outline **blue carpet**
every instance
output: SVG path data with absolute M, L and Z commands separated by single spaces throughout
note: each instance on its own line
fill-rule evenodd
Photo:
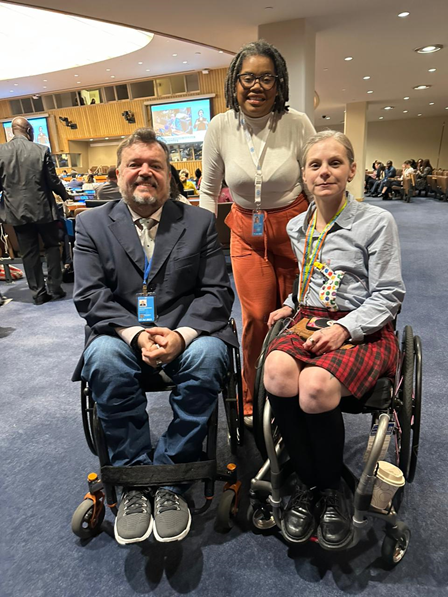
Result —
M 1 282 L 0 290 L 13 301 L 0 309 L 1 389 L 0 412 L 0 440 L 1 444 L 0 597 L 54 597 L 155 595 L 159 597 L 187 594 L 202 596 L 224 594 L 247 597 L 280 594 L 286 596 L 331 596 L 350 594 L 385 596 L 448 595 L 447 537 L 444 524 L 448 517 L 448 467 L 446 455 L 446 363 L 448 324 L 439 307 L 448 293 L 448 282 L 444 272 L 448 257 L 445 229 L 448 218 L 448 204 L 431 199 L 415 198 L 412 203 L 372 201 L 393 212 L 399 227 L 407 294 L 397 328 L 409 323 L 422 338 L 424 351 L 424 403 L 419 464 L 414 484 L 407 486 L 400 514 L 412 530 L 411 546 L 403 562 L 392 571 L 386 571 L 380 559 L 382 526 L 374 523 L 359 546 L 345 553 L 331 554 L 312 544 L 290 547 L 275 534 L 263 536 L 246 531 L 243 523 L 248 499 L 244 497 L 237 524 L 227 535 L 217 534 L 213 527 L 216 504 L 204 515 L 195 517 L 189 537 L 179 544 L 157 544 L 152 538 L 140 545 L 121 547 L 113 540 L 113 517 L 108 513 L 101 534 L 89 542 L 80 541 L 70 530 L 71 515 L 86 494 L 86 474 L 98 468 L 97 460 L 89 453 L 83 436 L 79 404 L 79 386 L 69 380 L 83 346 L 83 322 L 77 315 L 70 297 L 71 286 L 67 284 L 68 298 L 34 307 L 24 280 L 10 285 Z M 368 417 L 347 416 L 347 461 L 358 472 L 369 426 Z M 261 462 L 249 433 L 247 444 L 238 457 L 245 495 L 250 480 Z M 150 396 L 154 434 L 159 435 L 164 428 L 168 415 L 162 394 Z M 230 458 L 223 424 L 219 439 L 219 461 L 225 463 Z M 201 500 L 201 487 L 192 492 L 197 505 Z M 240 308 L 236 304 L 235 315 L 240 323 Z

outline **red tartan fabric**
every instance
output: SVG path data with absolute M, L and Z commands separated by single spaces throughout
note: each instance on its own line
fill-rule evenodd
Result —
M 269 347 L 268 353 L 274 350 L 284 351 L 294 358 L 309 365 L 320 367 L 329 371 L 349 390 L 354 397 L 360 398 L 375 385 L 379 377 L 388 377 L 394 380 L 398 356 L 398 345 L 392 324 L 389 323 L 380 330 L 365 337 L 364 343 L 350 349 L 336 350 L 321 356 L 316 356 L 303 348 L 304 341 L 297 334 L 286 331 L 273 340 Z M 299 316 L 295 318 L 294 324 L 304 317 L 326 317 L 336 320 L 345 316 L 347 312 L 330 312 L 325 309 L 302 307 Z

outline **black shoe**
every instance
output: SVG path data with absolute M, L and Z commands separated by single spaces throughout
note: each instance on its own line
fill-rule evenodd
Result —
M 57 291 L 52 293 L 52 297 L 55 299 L 61 299 L 65 297 L 67 293 L 61 288 Z
M 345 496 L 340 491 L 329 489 L 322 492 L 322 497 L 320 503 L 322 510 L 318 532 L 318 539 L 320 544 L 327 549 L 343 548 L 349 544 L 352 538 L 352 531 L 351 518 Z
M 42 305 L 52 300 L 53 296 L 47 293 L 44 293 L 34 298 L 33 301 L 35 305 Z
M 285 538 L 291 542 L 300 543 L 307 541 L 311 536 L 315 530 L 316 526 L 316 521 L 314 515 L 314 509 L 316 502 L 315 494 L 311 490 L 299 488 L 291 497 L 288 504 L 285 509 L 282 524 L 282 531 Z

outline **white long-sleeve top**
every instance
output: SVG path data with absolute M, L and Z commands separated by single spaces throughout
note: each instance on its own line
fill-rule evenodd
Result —
M 282 115 L 275 114 L 271 123 L 272 129 L 268 136 L 268 130 L 272 113 L 260 118 L 244 117 L 250 131 L 255 149 L 258 153 L 266 137 L 266 147 L 263 153 L 261 164 L 263 179 L 261 198 L 261 210 L 285 207 L 294 201 L 302 190 L 301 169 L 301 158 L 304 145 L 308 138 L 315 134 L 315 130 L 306 114 L 291 109 Z M 200 190 L 200 206 L 209 210 L 215 212 L 223 178 L 229 187 L 235 203 L 246 209 L 253 209 L 255 205 L 254 196 L 254 185 L 256 169 L 250 153 L 244 129 L 241 123 L 241 114 L 230 110 L 214 117 L 211 121 L 205 137 L 203 148 L 203 175 Z

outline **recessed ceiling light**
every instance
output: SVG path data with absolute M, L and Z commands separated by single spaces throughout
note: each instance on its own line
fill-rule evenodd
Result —
M 430 68 L 432 69 L 428 69 L 428 72 L 432 73 L 437 71 L 436 70 L 435 68 Z
M 81 81 L 78 81 L 77 84 L 81 84 Z
M 173 57 L 177 57 L 178 54 L 177 53 L 173 53 L 172 55 Z
M 348 56 L 344 58 L 345 61 L 349 61 L 353 60 L 353 57 L 349 56 Z
M 404 110 L 403 113 L 408 113 L 408 110 Z
M 325 119 L 329 120 L 331 117 L 330 116 L 326 116 Z
M 43 82 L 47 82 L 47 80 L 43 80 Z
M 402 99 L 406 100 L 409 100 L 410 99 L 409 96 L 407 96 Z
M 367 92 L 368 94 L 372 94 L 373 92 L 373 90 L 368 90 Z
M 431 105 L 431 106 L 435 104 L 434 102 L 430 102 L 429 105 Z
M 113 75 L 111 75 L 111 78 L 115 78 L 115 76 Z
M 221 49 L 218 53 L 222 54 L 223 52 Z
M 380 116 L 379 119 L 384 119 L 384 117 L 382 116 Z
M 394 109 L 394 106 L 387 106 L 382 109 L 386 110 L 390 110 Z
M 431 87 L 430 85 L 426 85 L 422 84 L 423 85 L 414 86 L 413 89 L 416 90 L 423 90 L 427 89 Z
M 90 140 L 89 138 L 89 141 L 93 141 L 92 137 Z
M 417 116 L 419 116 L 419 117 L 423 115 L 420 113 L 419 112 Z
M 139 61 L 138 64 L 141 65 L 144 63 L 141 61 Z
M 44 86 L 43 85 L 43 89 L 46 89 L 48 87 Z
M 364 76 L 363 78 L 364 80 L 368 80 L 372 77 L 368 76 Z
M 399 12 L 398 17 L 403 18 L 408 17 L 410 13 L 405 11 L 400 13 Z
M 74 77 L 78 77 L 79 75 L 80 74 L 75 74 Z
M 10 90 L 10 93 L 13 93 L 13 90 Z
M 105 137 L 105 140 L 108 140 L 109 138 L 110 137 Z
M 188 61 L 183 61 L 183 64 L 188 64 Z
M 18 84 L 14 84 L 14 86 L 18 86 Z
M 430 45 L 418 48 L 417 47 L 414 51 L 418 53 L 424 54 L 433 53 L 438 51 L 442 49 L 444 46 L 440 44 L 433 44 L 435 45 Z
M 122 135 L 121 138 L 125 138 L 125 135 Z
M 106 72 L 110 72 L 110 70 L 112 69 L 108 68 L 107 67 Z
M 146 72 L 150 72 L 150 69 L 146 69 Z

